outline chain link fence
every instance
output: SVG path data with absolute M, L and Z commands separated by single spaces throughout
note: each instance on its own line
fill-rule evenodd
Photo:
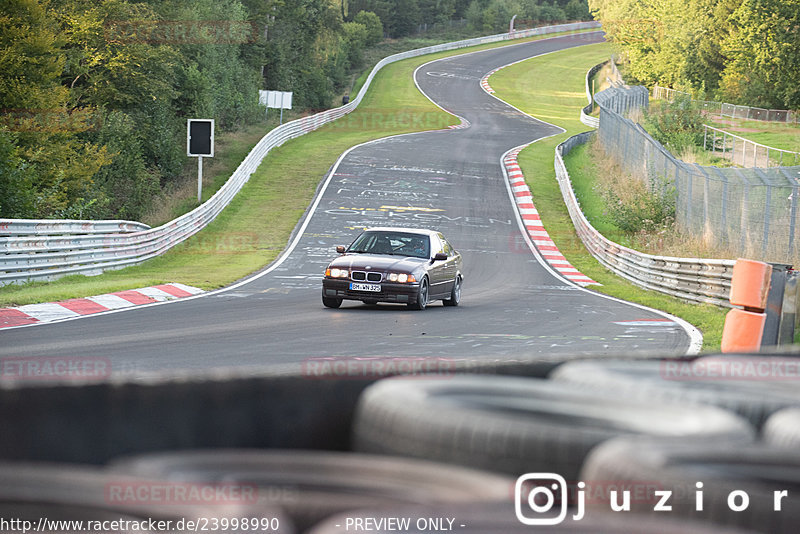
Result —
M 710 245 L 722 248 L 734 254 L 771 262 L 792 263 L 800 259 L 800 245 L 797 238 L 800 167 L 741 168 L 720 168 L 687 163 L 676 158 L 639 125 L 624 116 L 629 113 L 648 106 L 648 93 L 646 87 L 612 88 L 597 94 L 595 100 L 601 109 L 598 137 L 606 153 L 622 166 L 625 171 L 644 178 L 651 188 L 658 188 L 663 192 L 674 188 L 676 207 L 676 224 L 683 230 L 704 240 Z
M 714 101 L 696 100 L 692 99 L 693 103 L 710 114 L 717 115 L 734 119 L 755 120 L 774 122 L 795 123 L 800 123 L 800 113 L 794 111 L 770 109 L 739 105 Z M 690 98 L 689 93 L 654 85 L 652 98 L 672 101 L 677 97 Z

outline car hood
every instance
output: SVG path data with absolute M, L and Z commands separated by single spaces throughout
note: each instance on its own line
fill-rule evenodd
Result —
M 347 254 L 334 259 L 328 267 L 345 268 L 352 270 L 389 271 L 406 272 L 411 273 L 426 263 L 424 258 L 375 254 Z

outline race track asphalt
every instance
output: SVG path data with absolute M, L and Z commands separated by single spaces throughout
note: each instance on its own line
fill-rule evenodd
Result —
M 420 89 L 439 106 L 469 121 L 469 128 L 433 131 L 384 139 L 358 146 L 345 154 L 323 183 L 318 197 L 292 237 L 291 252 L 250 281 L 203 297 L 64 322 L 0 332 L 0 357 L 77 357 L 108 358 L 115 372 L 129 372 L 294 363 L 317 357 L 414 356 L 468 357 L 505 359 L 532 354 L 626 354 L 636 351 L 683 354 L 692 343 L 686 329 L 656 312 L 588 292 L 557 277 L 540 263 L 523 236 L 500 162 L 502 155 L 514 147 L 561 132 L 558 128 L 530 118 L 482 91 L 480 77 L 497 67 L 540 54 L 602 41 L 601 32 L 553 38 L 452 57 L 424 65 L 415 74 Z M 362 227 L 381 225 L 424 227 L 441 230 L 464 256 L 465 278 L 462 305 L 454 308 L 435 303 L 422 312 L 395 305 L 370 306 L 347 300 L 338 311 L 321 306 L 321 274 L 338 244 L 348 245 Z

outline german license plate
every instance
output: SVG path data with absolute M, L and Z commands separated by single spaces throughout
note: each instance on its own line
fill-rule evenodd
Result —
M 379 292 L 382 290 L 380 284 L 356 283 L 350 283 L 350 290 L 356 291 Z

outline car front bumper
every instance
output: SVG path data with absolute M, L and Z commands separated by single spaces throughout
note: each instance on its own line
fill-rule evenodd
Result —
M 369 300 L 381 302 L 400 303 L 408 303 L 416 301 L 419 290 L 419 283 L 408 283 L 402 284 L 398 283 L 384 282 L 380 283 L 381 288 L 381 292 L 355 291 L 349 289 L 351 281 L 346 279 L 340 279 L 324 278 L 323 283 L 322 296 L 328 298 L 340 298 L 348 300 Z

